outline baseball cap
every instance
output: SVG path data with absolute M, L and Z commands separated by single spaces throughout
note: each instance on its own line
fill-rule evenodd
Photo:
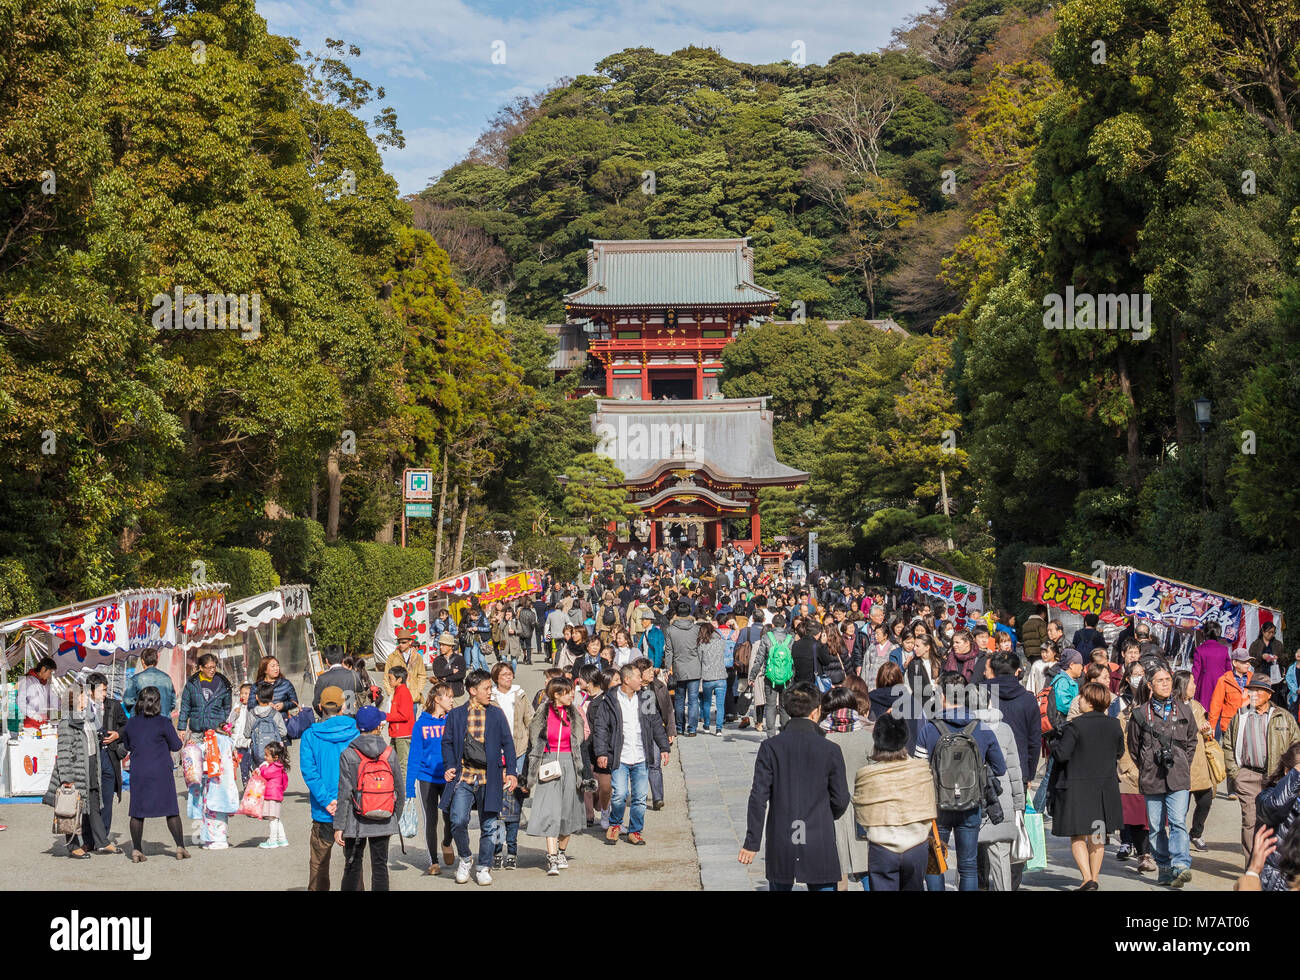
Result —
M 320 699 L 320 703 L 322 707 L 329 704 L 342 708 L 344 704 L 344 693 L 340 687 L 336 686 L 329 686 L 323 690 Z
M 1232 650 L 1231 657 L 1232 660 L 1241 662 L 1245 661 L 1249 661 L 1252 659 L 1247 649 L 1242 648 Z
M 386 719 L 384 712 L 372 705 L 363 706 L 356 714 L 357 729 L 361 732 L 369 732 L 377 729 Z
M 1082 665 L 1083 658 L 1079 651 L 1070 648 L 1063 651 L 1059 660 L 1060 666 L 1064 669 L 1076 664 Z

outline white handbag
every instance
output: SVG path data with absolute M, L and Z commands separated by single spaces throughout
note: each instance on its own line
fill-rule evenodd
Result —
M 539 767 L 537 781 L 542 784 L 562 778 L 562 770 L 559 751 L 560 739 L 557 737 L 557 746 L 554 760 L 545 762 Z M 562 722 L 561 735 L 563 732 L 564 722 Z

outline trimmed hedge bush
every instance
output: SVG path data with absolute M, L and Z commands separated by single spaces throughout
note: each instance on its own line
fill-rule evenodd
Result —
M 312 590 L 313 624 L 320 644 L 340 643 L 354 656 L 370 653 L 374 631 L 382 617 L 387 599 L 435 580 L 433 554 L 428 549 L 408 548 L 373 542 L 338 542 L 324 546 L 320 571 Z
M 230 583 L 227 592 L 227 601 L 235 601 L 276 588 L 282 582 L 273 565 L 271 556 L 267 551 L 251 548 L 231 547 L 227 548 L 214 548 L 207 563 L 207 574 L 209 581 Z

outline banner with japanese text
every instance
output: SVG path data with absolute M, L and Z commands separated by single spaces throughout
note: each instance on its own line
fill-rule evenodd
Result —
M 983 587 L 904 562 L 899 562 L 896 584 L 922 594 L 941 599 L 954 610 L 954 622 L 957 629 L 963 629 L 984 611 Z
M 482 605 L 497 601 L 506 601 L 540 591 L 540 573 L 536 571 L 524 571 L 493 582 L 489 582 L 486 590 L 478 597 Z
M 1212 621 L 1220 625 L 1223 639 L 1231 645 L 1235 642 L 1242 625 L 1242 604 L 1223 595 L 1194 588 L 1137 571 L 1129 571 L 1126 604 L 1126 612 L 1161 623 L 1169 627 L 1184 629 L 1200 628 Z
M 1102 620 L 1119 624 L 1123 624 L 1126 618 L 1106 608 L 1106 587 L 1104 582 L 1074 572 L 1045 565 L 1037 565 L 1037 578 L 1029 598 L 1036 603 L 1040 603 L 1073 613 L 1081 617 L 1091 613 L 1098 615 Z

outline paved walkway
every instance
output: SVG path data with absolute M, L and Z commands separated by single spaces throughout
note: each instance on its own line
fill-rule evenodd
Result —
M 163 819 L 146 821 L 144 849 L 148 862 L 133 866 L 126 856 L 95 856 L 85 861 L 68 860 L 62 838 L 50 834 L 52 809 L 39 804 L 0 805 L 0 821 L 10 828 L 1 834 L 0 891 L 38 887 L 53 891 L 97 890 L 306 890 L 308 874 L 310 815 L 305 786 L 295 763 L 284 802 L 284 823 L 291 846 L 265 850 L 256 847 L 266 836 L 264 824 L 238 815 L 231 818 L 229 850 L 211 852 L 189 845 L 192 861 L 176 862 Z M 676 751 L 665 772 L 666 808 L 646 813 L 646 847 L 606 846 L 599 825 L 574 836 L 568 849 L 570 868 L 554 879 L 546 877 L 545 840 L 526 835 L 527 809 L 519 837 L 519 870 L 495 872 L 491 890 L 699 890 L 700 877 L 684 803 L 686 790 Z M 395 835 L 390 846 L 390 886 L 393 891 L 479 889 L 474 883 L 457 886 L 446 867 L 438 877 L 422 876 L 428 864 L 422 820 L 418 838 L 405 840 L 405 856 Z M 127 793 L 114 812 L 112 835 L 120 846 L 129 849 Z M 540 687 L 542 666 L 521 667 L 519 681 L 530 694 Z M 331 864 L 331 888 L 338 889 L 342 875 L 342 848 L 334 848 Z M 471 846 L 478 847 L 477 821 L 471 826 Z M 181 817 L 186 799 L 177 773 Z
M 702 883 L 705 890 L 766 890 L 762 850 L 747 870 L 736 859 L 746 831 L 746 811 L 755 758 L 763 735 L 728 724 L 722 737 L 705 734 L 679 740 L 682 763 Z M 1206 827 L 1207 852 L 1192 852 L 1194 880 L 1184 888 L 1188 891 L 1230 890 L 1243 867 L 1239 840 L 1240 806 L 1221 792 L 1213 805 Z M 1048 868 L 1024 875 L 1023 890 L 1057 891 L 1075 889 L 1080 879 L 1070 853 L 1068 839 L 1051 837 L 1049 820 L 1047 829 Z M 1099 882 L 1101 890 L 1169 891 L 1154 884 L 1155 874 L 1137 875 L 1134 862 L 1117 862 L 1114 857 L 1117 846 L 1109 846 Z M 956 888 L 956 871 L 949 871 L 948 888 Z

